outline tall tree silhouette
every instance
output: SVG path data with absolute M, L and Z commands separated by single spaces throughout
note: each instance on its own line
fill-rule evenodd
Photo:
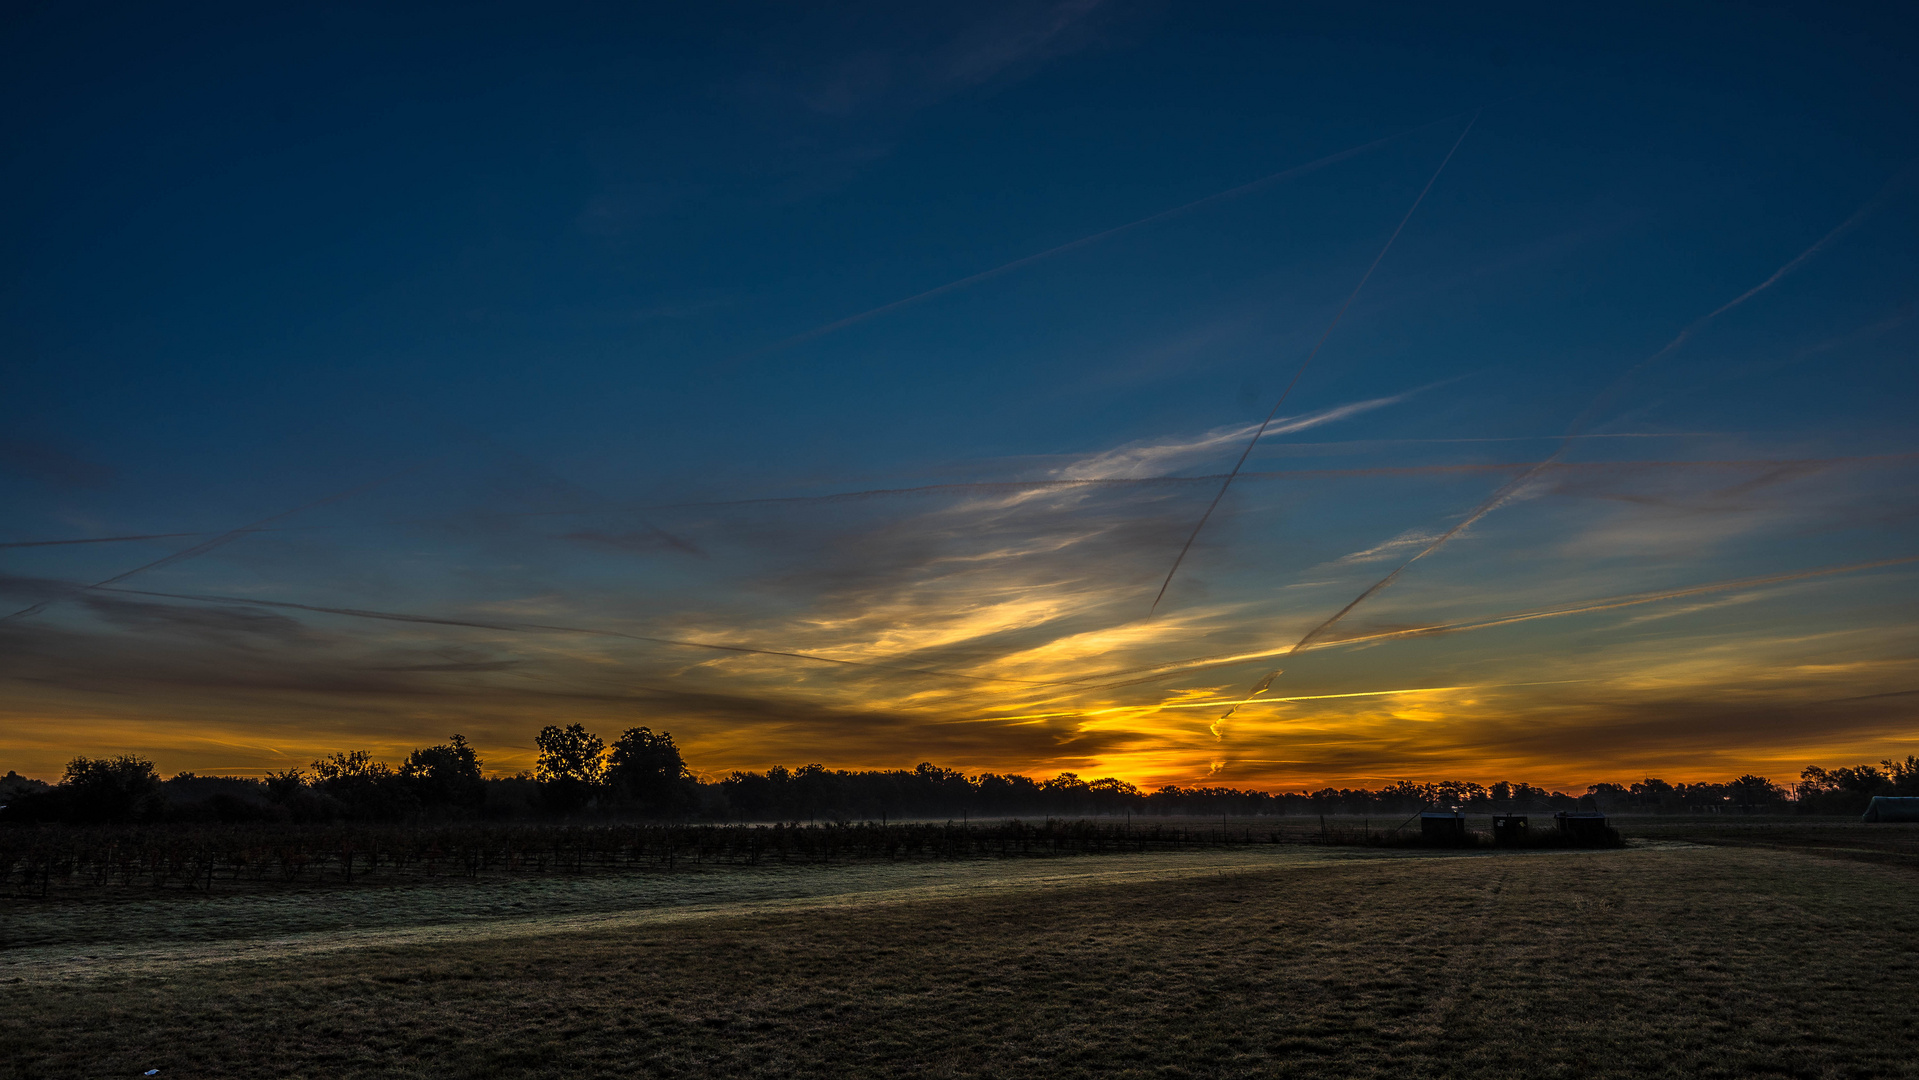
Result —
M 650 811 L 663 812 L 686 808 L 689 776 L 679 750 L 668 732 L 655 733 L 646 727 L 629 728 L 614 742 L 606 763 L 605 782 L 612 791 Z
M 464 736 L 456 733 L 451 736 L 447 744 L 413 750 L 398 772 L 408 783 L 421 803 L 427 807 L 476 808 L 485 800 L 485 790 L 481 770 L 482 762 Z
M 576 723 L 563 728 L 552 725 L 545 726 L 535 738 L 539 752 L 535 777 L 549 806 L 556 810 L 569 811 L 582 807 L 592 798 L 595 789 L 602 781 L 605 769 L 605 742 Z

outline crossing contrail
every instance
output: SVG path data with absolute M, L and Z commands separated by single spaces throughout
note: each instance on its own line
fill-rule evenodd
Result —
M 1430 636 L 1490 628 L 1541 619 L 1583 614 L 1719 592 L 1777 584 L 1919 562 L 1919 555 L 1914 555 L 1711 583 L 1683 588 L 1594 600 L 1565 606 L 1508 614 L 1481 619 L 1368 634 L 1322 642 L 1315 647 L 1324 648 L 1413 637 Z
M 1355 300 L 1476 123 L 1480 113 L 1475 112 L 1426 185 L 1421 190 L 1398 225 L 1360 279 L 1356 287 L 1337 311 L 1247 445 L 1176 556 L 1149 609 L 1149 619 L 1163 598 L 1184 559 L 1259 440 L 1345 314 Z
M 1850 217 L 1755 286 L 1686 326 L 1666 345 L 1633 366 L 1608 385 L 1576 419 L 1554 453 L 1500 487 L 1469 514 L 1323 622 L 1308 631 L 1287 654 L 1296 653 L 1326 633 L 1352 611 L 1388 587 L 1413 564 L 1439 550 L 1453 537 L 1512 499 L 1541 472 L 1557 464 L 1573 445 L 1574 439 L 1619 388 L 1646 367 L 1677 349 L 1697 331 L 1770 287 L 1856 225 L 1882 204 L 1888 194 L 1906 175 L 1902 173 L 1891 180 Z
M 1905 556 L 1707 583 L 1695 586 L 1587 600 L 1554 607 L 1501 614 L 1480 619 L 1427 625 L 1316 641 L 1302 649 L 1298 645 L 1231 655 L 1197 657 L 1150 667 L 1105 673 L 1080 680 L 1085 691 L 1115 689 L 1255 660 L 1289 656 L 1293 653 L 1479 630 L 1543 619 L 1572 616 L 1714 593 L 1866 571 L 1919 562 L 1919 555 Z M 1145 678 L 1099 683 L 1090 680 L 1151 671 Z M 1270 674 L 1253 688 L 1248 696 L 1270 686 Z
M 1030 707 L 1037 707 L 1078 696 L 1140 685 L 1264 659 L 1284 658 L 1300 651 L 1313 651 L 1403 639 L 1476 631 L 1542 619 L 1573 616 L 1715 593 L 1867 571 L 1919 562 L 1919 554 L 1878 560 L 1828 566 L 1755 577 L 1733 579 L 1680 588 L 1586 600 L 1548 608 L 1506 613 L 1479 619 L 1392 630 L 1315 642 L 1302 650 L 1296 645 L 1238 653 L 1192 657 L 1150 666 L 1103 672 L 1069 682 L 1073 689 L 1038 699 Z M 1263 695 L 1281 671 L 1274 670 L 1260 680 L 1244 695 L 1249 698 Z M 1118 676 L 1138 676 L 1105 682 L 1095 681 Z

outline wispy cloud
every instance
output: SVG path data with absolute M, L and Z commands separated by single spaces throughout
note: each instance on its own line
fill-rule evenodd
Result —
M 1053 477 L 1061 479 L 1133 479 L 1161 476 L 1201 461 L 1213 460 L 1240 449 L 1262 426 L 1269 437 L 1313 429 L 1405 401 L 1418 392 L 1412 392 L 1344 404 L 1311 413 L 1274 419 L 1270 424 L 1248 424 L 1217 428 L 1197 437 L 1140 441 L 1077 460 L 1052 471 Z

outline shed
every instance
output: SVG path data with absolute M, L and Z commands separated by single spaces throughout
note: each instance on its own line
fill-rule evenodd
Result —
M 1560 831 L 1570 837 L 1596 839 L 1605 836 L 1608 828 L 1606 815 L 1598 812 L 1560 812 L 1555 814 L 1555 820 Z
M 1466 834 L 1464 817 L 1457 812 L 1428 812 L 1420 813 L 1422 838 L 1429 840 L 1464 841 Z
M 1492 819 L 1493 835 L 1496 843 L 1523 843 L 1527 837 L 1528 818 L 1524 815 L 1494 815 Z
M 1919 798 L 1874 796 L 1862 818 L 1863 822 L 1919 822 Z

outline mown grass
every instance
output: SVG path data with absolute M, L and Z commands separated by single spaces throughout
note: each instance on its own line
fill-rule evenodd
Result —
M 1909 871 L 1779 851 L 1696 846 L 1621 851 L 1459 856 L 1359 854 L 1138 884 L 991 893 L 972 898 L 855 904 L 824 911 L 730 916 L 612 931 L 339 951 L 300 959 L 201 964 L 139 974 L 0 985 L 0 1076 L 131 1076 L 157 1066 L 161 1077 L 1111 1076 L 1864 1077 L 1919 1075 L 1910 1004 L 1919 985 L 1919 900 Z
M 1649 839 L 1680 840 L 1692 843 L 1799 851 L 1817 855 L 1919 869 L 1919 823 L 1865 823 L 1854 817 L 1830 817 L 1747 815 L 1690 815 L 1615 819 L 1629 834 Z

